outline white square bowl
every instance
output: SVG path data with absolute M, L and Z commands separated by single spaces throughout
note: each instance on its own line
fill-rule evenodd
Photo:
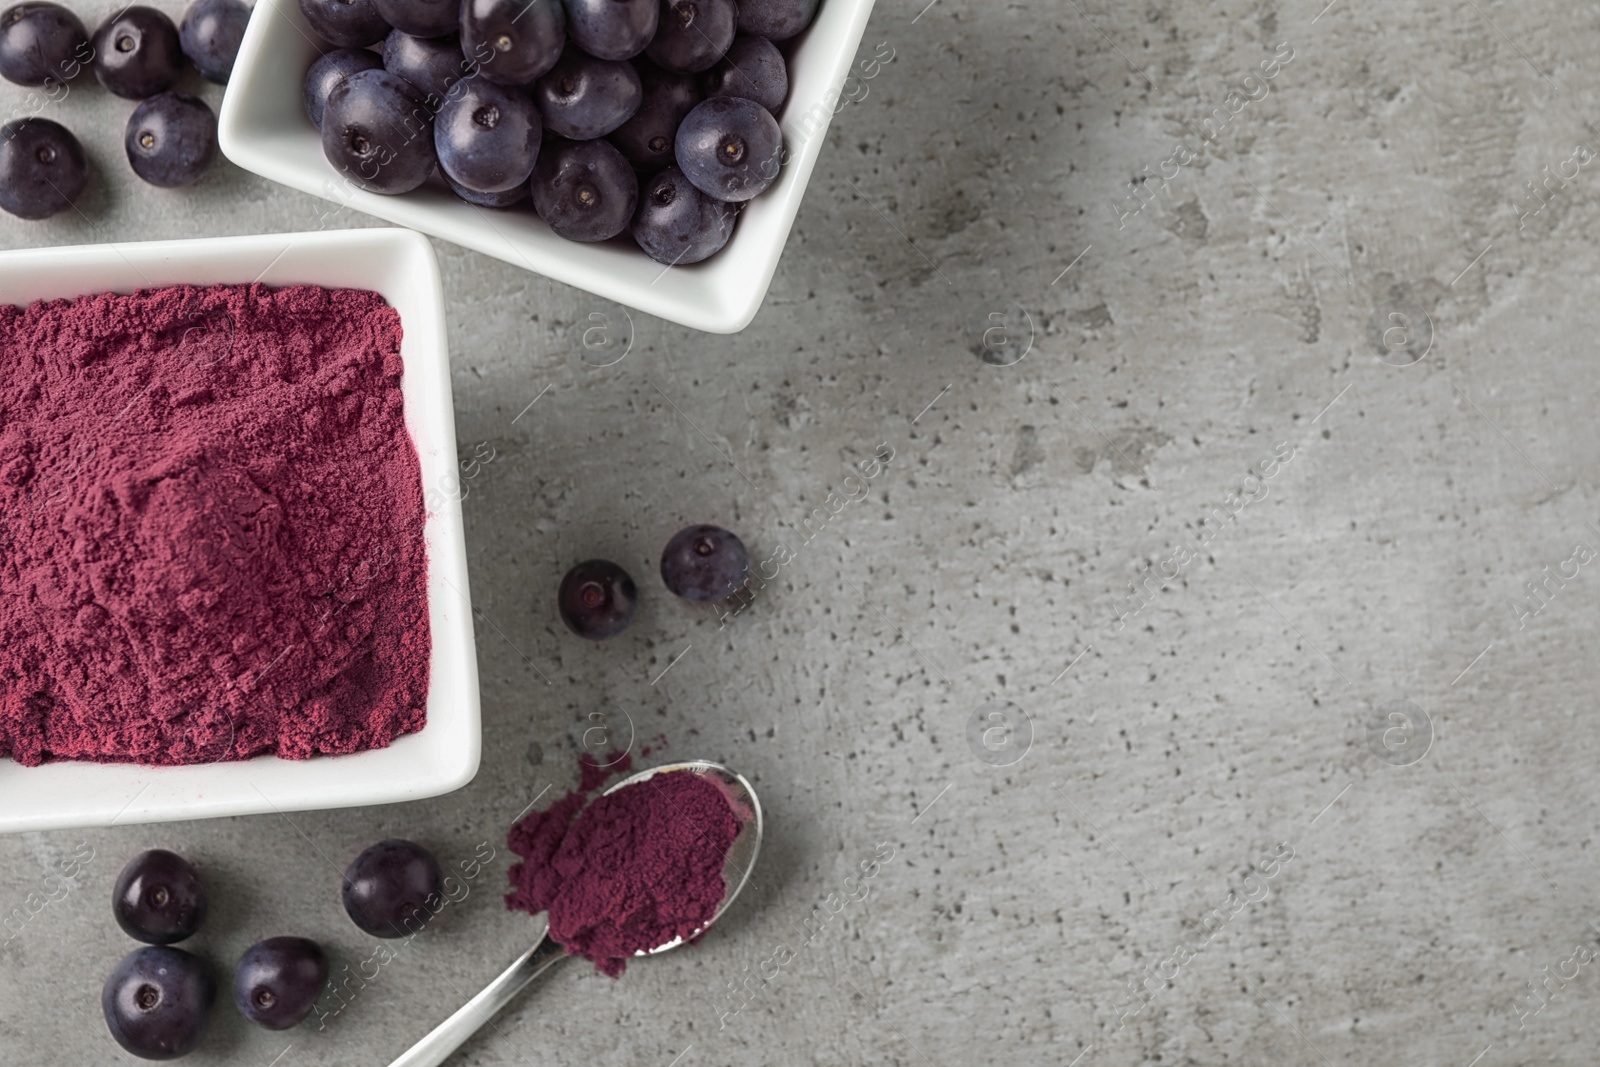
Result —
M 199 766 L 163 767 L 62 761 L 31 768 L 0 759 L 0 832 L 95 826 L 352 806 L 419 799 L 455 790 L 472 779 L 479 764 L 481 741 L 478 683 L 461 511 L 454 493 L 443 492 L 447 505 L 425 517 L 431 657 L 426 726 L 380 750 L 291 761 L 272 756 Z M 40 249 L 0 253 L 0 303 L 23 305 L 39 300 L 185 284 L 302 284 L 371 290 L 380 293 L 401 318 L 404 420 L 417 449 L 425 497 L 454 474 L 457 462 L 442 290 L 436 259 L 425 237 L 396 228 L 351 230 Z
M 408 194 L 387 197 L 350 185 L 324 156 L 318 132 L 303 112 L 303 78 L 308 65 L 325 49 L 301 14 L 298 0 L 257 0 L 218 117 L 222 152 L 238 166 L 294 188 L 461 245 L 659 317 L 711 333 L 734 333 L 744 328 L 756 314 L 767 291 L 840 98 L 839 91 L 862 37 L 874 0 L 822 0 L 814 23 L 793 42 L 789 97 L 779 115 L 789 159 L 774 186 L 746 204 L 728 246 L 703 263 L 669 269 L 646 256 L 627 238 L 595 245 L 561 239 L 525 204 L 508 212 L 475 207 L 459 200 L 435 180 Z

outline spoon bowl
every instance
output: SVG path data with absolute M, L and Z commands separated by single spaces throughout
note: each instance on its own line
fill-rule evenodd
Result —
M 724 897 L 711 917 L 689 937 L 679 937 L 653 948 L 636 952 L 635 956 L 657 955 L 699 938 L 727 909 L 748 881 L 756 861 L 764 831 L 762 809 L 751 784 L 741 775 L 720 764 L 708 761 L 686 761 L 660 766 L 633 774 L 604 790 L 601 795 L 607 795 L 649 779 L 659 774 L 690 773 L 703 776 L 721 789 L 740 823 L 740 828 L 726 855 L 723 872 Z
M 658 946 L 635 953 L 635 957 L 657 955 L 699 938 L 726 910 L 748 882 L 758 854 L 763 834 L 762 808 L 750 782 L 723 765 L 709 761 L 685 761 L 651 768 L 628 776 L 601 792 L 605 796 L 660 774 L 687 773 L 701 775 L 719 787 L 739 820 L 740 828 L 725 857 L 723 875 L 725 894 L 710 918 L 688 937 L 678 937 Z M 546 933 L 536 944 L 516 959 L 506 970 L 457 1011 L 391 1063 L 390 1067 L 440 1067 L 461 1045 L 543 972 L 567 956 L 566 949 Z

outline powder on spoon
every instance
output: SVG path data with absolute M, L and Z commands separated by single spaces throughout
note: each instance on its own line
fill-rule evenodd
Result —
M 0 307 L 0 738 L 0 753 L 26 765 L 60 759 L 190 765 L 271 753 L 292 759 L 380 747 L 424 724 L 429 652 L 423 503 L 418 459 L 403 420 L 399 317 L 375 292 L 298 287 L 176 287 Z
M 742 824 L 724 788 L 707 776 L 686 771 L 661 773 L 597 798 L 586 806 L 583 792 L 570 792 L 546 811 L 532 813 L 512 828 L 507 845 L 524 860 L 509 871 L 514 890 L 506 896 L 507 907 L 534 913 L 549 911 L 549 935 L 571 954 L 591 959 L 600 971 L 616 978 L 623 972 L 627 958 L 679 938 L 693 938 L 713 918 L 726 892 L 722 867 Z

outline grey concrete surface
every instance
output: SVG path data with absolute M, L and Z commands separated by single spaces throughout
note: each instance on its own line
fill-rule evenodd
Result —
M 99 1021 L 98 986 L 128 944 L 107 913 L 110 882 L 135 850 L 166 845 L 202 864 L 217 904 L 197 947 L 223 972 L 254 938 L 291 931 L 322 939 L 353 973 L 374 949 L 339 912 L 336 869 L 373 839 L 411 835 L 454 862 L 488 841 L 500 852 L 468 894 L 324 1022 L 279 1035 L 251 1028 L 224 1006 L 194 1065 L 385 1064 L 538 935 L 537 921 L 502 910 L 505 827 L 543 788 L 565 789 L 594 712 L 672 755 L 719 758 L 751 775 L 769 806 L 770 841 L 751 893 L 700 946 L 636 966 L 616 983 L 569 964 L 464 1051 L 460 1064 L 1083 1064 L 1593 1064 L 1597 1056 L 1595 698 L 1600 441 L 1594 367 L 1600 16 L 1593 4 L 1467 0 L 997 4 L 880 0 L 861 54 L 886 41 L 896 56 L 837 117 L 764 310 L 741 336 L 699 336 L 442 243 L 460 448 L 493 447 L 465 502 L 482 680 L 486 759 L 470 787 L 434 802 L 0 839 L 0 912 L 61 884 L 50 873 L 81 844 L 95 851 L 86 871 L 0 947 L 0 1059 L 9 1064 L 126 1063 Z M 126 104 L 87 86 L 53 108 L 85 138 L 97 170 L 80 215 L 0 226 L 5 246 L 314 228 L 322 204 L 225 166 L 189 192 L 139 188 L 119 156 Z M 652 580 L 655 553 L 677 524 L 703 519 L 736 528 L 761 558 L 793 552 L 775 580 L 728 625 L 669 600 Z M 569 637 L 553 615 L 552 592 L 566 564 L 596 554 L 633 567 L 647 595 L 632 631 L 598 648 Z M 780 966 L 767 961 L 881 844 L 894 852 L 869 885 Z M 804 521 L 880 443 L 895 454 L 868 494 L 808 533 Z

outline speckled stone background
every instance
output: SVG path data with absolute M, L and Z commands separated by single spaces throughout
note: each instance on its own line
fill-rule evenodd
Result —
M 1596 899 L 1595 551 L 1600 549 L 1595 357 L 1600 8 L 1558 0 L 994 4 L 880 0 L 858 58 L 894 54 L 839 113 L 763 312 L 737 337 L 693 334 L 442 242 L 460 449 L 479 462 L 464 501 L 483 693 L 485 760 L 475 783 L 448 798 L 390 807 L 0 839 L 0 913 L 58 895 L 0 945 L 0 1059 L 9 1065 L 126 1063 L 98 1017 L 101 978 L 130 945 L 109 918 L 109 888 L 123 860 L 145 846 L 174 847 L 202 866 L 216 906 L 197 946 L 223 973 L 254 938 L 293 931 L 324 940 L 346 979 L 375 949 L 340 912 L 336 869 L 378 837 L 410 835 L 456 864 L 486 841 L 499 851 L 467 895 L 322 1021 L 280 1035 L 254 1029 L 224 1006 L 193 1064 L 384 1065 L 537 937 L 537 921 L 502 910 L 506 825 L 543 790 L 568 787 L 587 733 L 725 761 L 753 778 L 768 808 L 770 837 L 753 889 L 700 946 L 636 965 L 617 983 L 569 964 L 524 997 L 455 1062 L 488 1065 L 1432 1064 L 1594 1064 L 1600 906 Z M 188 192 L 141 188 L 120 157 L 126 104 L 85 83 L 48 110 L 82 135 L 96 170 L 80 211 L 44 223 L 0 222 L 6 246 L 316 229 L 323 204 L 223 165 Z M 777 577 L 727 625 L 666 597 L 652 571 L 664 538 L 688 521 L 718 521 L 740 532 Z M 589 555 L 620 560 L 640 577 L 646 600 L 630 633 L 597 647 L 564 633 L 551 602 L 563 568 Z M 802 929 L 864 863 L 884 856 L 862 899 Z M 894 456 L 862 494 L 851 467 L 882 448 Z M 95 856 L 62 897 L 56 870 L 78 848 Z M 76 5 L 91 24 L 112 8 Z

